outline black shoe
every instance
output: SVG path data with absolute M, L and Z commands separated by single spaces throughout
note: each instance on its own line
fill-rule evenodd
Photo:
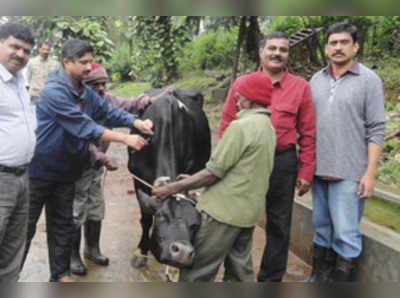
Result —
M 342 256 L 338 255 L 337 258 L 336 263 L 336 267 L 333 276 L 333 281 L 336 282 L 351 282 L 355 281 L 355 274 L 358 261 L 358 258 L 346 258 Z
M 101 231 L 101 221 L 95 221 L 87 220 L 85 224 L 85 236 L 86 242 L 84 256 L 88 259 L 99 265 L 106 266 L 109 264 L 109 259 L 101 254 L 99 246 L 100 235 Z
M 330 278 L 331 274 L 335 268 L 336 254 L 332 249 L 323 247 L 318 245 L 314 243 L 313 246 L 313 260 L 312 275 L 304 282 L 319 283 L 325 283 L 331 281 Z
M 80 228 L 75 231 L 74 231 L 72 239 L 72 247 L 71 256 L 70 269 L 73 274 L 82 276 L 87 274 L 87 268 L 85 264 L 83 262 L 80 255 L 81 232 L 81 228 Z

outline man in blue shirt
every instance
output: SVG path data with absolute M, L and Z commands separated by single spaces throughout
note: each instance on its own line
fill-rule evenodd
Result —
M 27 246 L 25 253 L 25 258 L 36 229 L 36 225 L 44 205 L 46 205 L 46 217 L 47 235 L 51 276 L 50 281 L 70 282 L 70 271 L 71 239 L 74 229 L 72 208 L 75 191 L 75 183 L 80 177 L 84 169 L 89 166 L 90 158 L 88 147 L 90 143 L 95 143 L 99 141 L 118 142 L 138 150 L 147 144 L 146 140 L 138 135 L 130 135 L 110 130 L 103 127 L 124 127 L 135 128 L 145 134 L 153 135 L 151 120 L 142 121 L 135 116 L 115 107 L 82 82 L 88 75 L 91 69 L 93 49 L 88 41 L 74 39 L 67 42 L 62 49 L 61 57 L 63 69 L 50 75 L 38 101 L 36 109 L 38 125 L 36 132 L 37 143 L 32 161 L 29 170 L 31 188 Z M 95 123 L 104 123 L 104 126 Z
M 27 63 L 34 44 L 34 39 L 30 30 L 24 25 L 12 23 L 8 23 L 0 26 L 0 283 L 13 281 L 17 281 L 25 245 L 29 203 L 29 191 L 27 167 L 32 157 L 35 144 L 35 117 L 29 102 L 29 96 L 25 88 L 25 83 L 21 71 Z

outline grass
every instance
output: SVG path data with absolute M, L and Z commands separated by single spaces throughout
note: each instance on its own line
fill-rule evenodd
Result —
M 188 74 L 184 74 L 182 78 L 175 82 L 174 85 L 180 88 L 196 88 L 205 91 L 205 87 L 206 89 L 210 83 L 214 83 L 216 81 L 214 77 L 208 77 L 201 73 L 186 73 Z
M 400 205 L 398 204 L 387 201 L 375 197 L 371 197 L 373 198 L 368 199 L 366 203 L 364 213 L 364 217 L 370 221 L 382 226 L 386 227 L 400 234 Z
M 124 97 L 137 97 L 138 95 L 151 88 L 150 84 L 149 83 L 137 82 L 124 82 L 119 84 L 118 83 L 117 87 L 113 88 L 112 91 L 113 94 Z

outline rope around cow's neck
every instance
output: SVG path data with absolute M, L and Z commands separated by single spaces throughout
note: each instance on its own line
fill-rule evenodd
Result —
M 136 174 L 131 173 L 131 174 L 133 177 L 135 179 L 151 189 L 152 190 L 153 190 L 156 188 L 149 183 L 135 175 Z
M 172 195 L 179 201 L 180 200 L 184 200 L 188 201 L 194 205 L 196 205 L 196 202 L 193 200 L 186 197 L 185 195 L 181 194 L 177 193 L 179 194 Z M 132 177 L 143 184 L 148 187 L 152 190 L 153 190 L 156 188 L 153 186 L 149 183 L 135 175 L 136 174 L 131 173 Z

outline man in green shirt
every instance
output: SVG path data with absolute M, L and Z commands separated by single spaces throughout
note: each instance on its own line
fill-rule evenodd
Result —
M 253 232 L 260 213 L 264 210 L 265 198 L 268 188 L 269 177 L 272 172 L 276 140 L 274 130 L 269 119 L 270 111 L 265 108 L 270 104 L 272 85 L 269 77 L 259 72 L 242 76 L 237 79 L 238 89 L 238 107 L 240 111 L 237 115 L 237 119 L 231 123 L 215 150 L 205 168 L 193 175 L 154 190 L 153 194 L 162 200 L 180 191 L 194 189 L 207 186 L 200 197 L 196 208 L 201 212 L 201 225 L 196 235 L 193 243 L 196 254 L 192 269 L 180 269 L 180 281 L 210 281 L 214 280 L 220 265 L 224 262 L 225 272 L 224 281 L 254 281 L 251 254 Z

